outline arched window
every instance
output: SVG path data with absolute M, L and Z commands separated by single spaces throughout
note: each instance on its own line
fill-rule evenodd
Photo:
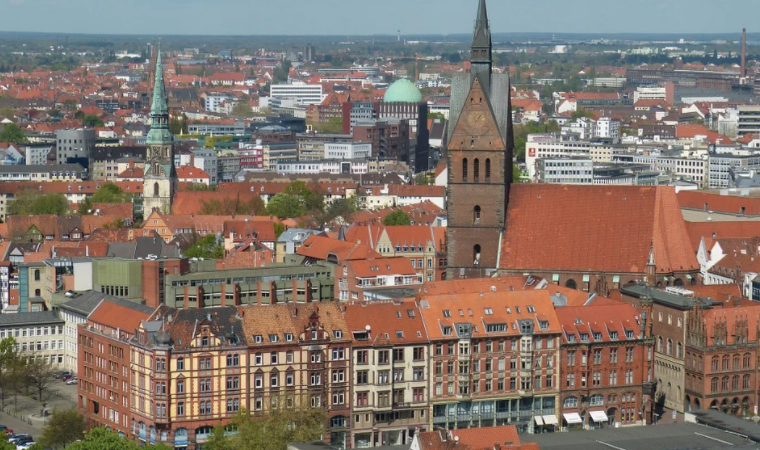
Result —
M 729 388 L 729 378 L 728 376 L 724 376 L 721 381 L 721 391 L 724 392 L 728 392 Z
M 473 210 L 473 222 L 475 225 L 479 225 L 481 220 L 481 207 L 478 205 L 476 205 Z
M 577 283 L 572 279 L 570 279 L 566 281 L 565 286 L 568 288 L 573 289 L 577 289 Z
M 159 195 L 159 183 L 157 182 L 155 182 L 153 188 L 153 195 L 154 197 L 158 197 Z
M 331 418 L 330 423 L 331 428 L 344 428 L 345 426 L 346 421 L 345 420 L 345 416 L 335 416 Z
M 751 362 L 751 356 L 749 353 L 745 353 L 743 356 L 743 368 L 746 369 L 750 368 Z
M 676 353 L 677 358 L 682 359 L 683 359 L 683 348 L 682 343 L 678 342 L 677 345 L 677 355 Z
M 673 349 L 673 343 L 672 339 L 668 339 L 667 342 L 667 355 L 672 355 Z
M 473 176 L 475 183 L 479 182 L 479 159 L 475 158 L 477 159 L 474 159 L 473 168 Z
M 491 172 L 491 163 L 490 158 L 487 158 L 485 162 L 485 180 L 487 183 L 490 182 Z
M 722 370 L 724 371 L 728 371 L 729 369 L 729 357 L 728 355 L 724 355 L 722 359 Z
M 595 394 L 590 397 L 590 406 L 596 406 L 603 405 L 604 401 L 604 396 L 600 394 Z
M 663 339 L 660 335 L 658 338 L 658 351 L 659 353 L 663 353 Z
M 39 289 L 35 289 L 35 297 L 40 297 L 41 295 L 41 290 Z
M 719 367 L 719 357 L 717 356 L 713 356 L 711 362 L 711 367 L 712 371 L 718 371 Z
M 715 377 L 711 379 L 711 393 L 717 393 L 718 391 L 718 379 L 719 378 Z
M 749 374 L 745 374 L 743 377 L 743 384 L 742 389 L 744 390 L 748 390 L 750 387 L 750 376 Z
M 578 398 L 574 396 L 572 396 L 564 399 L 563 406 L 566 408 L 574 408 L 578 406 Z
M 40 281 L 40 271 L 39 269 L 35 269 L 34 272 L 34 281 Z
M 734 354 L 736 355 L 733 355 L 733 369 L 736 370 L 740 370 L 741 366 L 740 365 L 740 357 L 738 354 Z
M 469 159 L 465 158 L 462 161 L 462 178 L 464 182 L 466 182 L 468 178 L 468 160 Z
M 473 255 L 474 265 L 479 265 L 481 256 L 481 246 L 477 243 L 473 248 Z

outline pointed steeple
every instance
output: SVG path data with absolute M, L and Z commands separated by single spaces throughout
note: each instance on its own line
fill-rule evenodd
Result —
M 151 127 L 146 140 L 147 144 L 169 144 L 173 141 L 173 137 L 169 129 L 169 110 L 164 82 L 163 67 L 160 47 L 157 47 L 157 55 L 155 71 L 154 86 L 150 115 L 150 123 Z
M 486 4 L 485 0 L 480 0 L 477 13 L 472 46 L 475 47 L 491 47 L 491 36 L 487 13 Z
M 471 72 L 475 74 L 481 74 L 486 90 L 490 92 L 490 82 L 492 70 L 492 46 L 491 35 L 485 0 L 480 0 L 476 18 L 471 49 Z
M 168 108 L 164 80 L 162 59 L 160 45 L 157 49 L 157 55 L 155 72 L 154 85 L 151 108 L 151 116 L 162 114 L 168 114 Z

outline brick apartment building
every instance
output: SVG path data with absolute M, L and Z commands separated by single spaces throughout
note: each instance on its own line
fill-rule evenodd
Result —
M 563 426 L 570 428 L 599 428 L 619 425 L 646 424 L 652 422 L 652 413 L 654 381 L 653 364 L 654 339 L 651 335 L 651 307 L 645 307 L 646 314 L 641 314 L 632 306 L 612 302 L 591 306 L 570 306 L 557 308 L 556 312 L 563 330 L 561 346 L 562 383 L 561 410 Z
M 722 307 L 704 308 L 696 308 L 689 314 L 687 327 L 685 389 L 685 408 L 688 412 L 703 409 L 716 409 L 726 413 L 749 417 L 757 414 L 758 384 L 757 366 L 758 322 L 760 315 L 760 304 L 738 299 Z
M 123 436 L 129 436 L 133 434 L 130 427 L 132 414 L 131 406 L 134 393 L 132 386 L 131 346 L 129 341 L 142 321 L 149 317 L 153 309 L 139 304 L 121 300 L 105 299 L 88 315 L 87 322 L 78 326 L 78 361 L 77 374 L 79 379 L 77 387 L 78 406 L 85 419 L 87 427 L 108 426 Z

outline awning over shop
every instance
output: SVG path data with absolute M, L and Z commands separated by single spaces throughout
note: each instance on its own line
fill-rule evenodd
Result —
M 583 423 L 583 421 L 578 413 L 565 413 L 563 414 L 565 421 L 569 424 L 579 424 Z
M 558 424 L 558 420 L 556 416 L 554 415 L 546 415 L 542 417 L 546 425 L 556 425 Z
M 594 422 L 606 422 L 609 420 L 608 417 L 604 411 L 590 411 L 590 413 L 591 417 Z
M 539 426 L 544 424 L 544 422 L 542 418 L 542 416 L 535 416 L 534 418 L 536 425 L 540 425 Z

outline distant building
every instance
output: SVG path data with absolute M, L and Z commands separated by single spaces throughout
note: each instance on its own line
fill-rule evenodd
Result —
M 738 122 L 737 133 L 739 136 L 743 136 L 747 134 L 752 134 L 756 135 L 760 134 L 760 105 L 738 105 Z
M 79 128 L 81 129 L 65 129 L 56 131 L 56 164 L 79 163 L 86 168 L 90 166 L 89 161 L 92 153 L 95 147 L 95 129 Z
M 291 84 L 273 84 L 270 88 L 270 94 L 271 98 L 286 100 L 295 100 L 297 104 L 304 105 L 321 104 L 323 99 L 323 93 L 322 84 L 312 85 L 300 82 L 296 82 Z

